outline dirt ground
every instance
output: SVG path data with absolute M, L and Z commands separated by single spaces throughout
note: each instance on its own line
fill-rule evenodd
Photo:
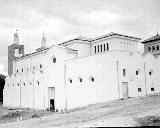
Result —
M 8 108 L 0 107 L 0 124 L 1 122 L 0 128 L 47 128 L 58 127 L 56 128 L 62 127 L 66 128 L 66 127 L 70 128 L 71 127 L 94 127 L 113 126 L 117 127 L 122 126 L 124 127 L 129 126 L 160 126 L 160 94 L 153 94 L 155 95 L 145 96 L 147 97 L 130 98 L 126 100 L 119 100 L 115 101 L 96 104 L 92 105 L 67 111 L 68 112 L 58 112 L 54 113 L 47 111 L 39 111 L 28 109 L 14 109 L 8 110 Z
M 19 108 L 3 107 L 2 103 L 1 105 L 0 103 L 0 124 L 12 122 L 15 122 L 29 119 L 33 118 L 37 118 L 52 114 L 52 112 L 50 111 L 46 111 L 38 110 L 23 108 Z

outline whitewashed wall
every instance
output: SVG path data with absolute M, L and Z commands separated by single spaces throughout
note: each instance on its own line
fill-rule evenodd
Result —
M 160 58 L 154 58 L 153 55 L 148 55 L 144 56 L 137 52 L 133 53 L 118 51 L 109 51 L 111 52 L 93 55 L 89 57 L 86 57 L 66 62 L 67 67 L 66 71 L 67 71 L 66 77 L 67 76 L 66 82 L 67 90 L 67 102 L 68 108 L 78 107 L 99 102 L 109 101 L 110 100 L 119 99 L 123 98 L 122 91 L 122 82 L 128 82 L 129 97 L 133 97 L 142 96 L 146 95 L 147 90 L 147 95 L 159 92 L 160 90 L 160 81 L 157 76 L 160 72 L 160 69 L 156 70 L 158 65 L 160 65 Z M 95 80 L 92 83 L 88 76 L 93 76 Z M 122 69 L 126 69 L 126 76 L 123 76 Z M 78 79 L 80 76 L 83 80 L 81 84 Z M 153 73 L 150 77 L 149 72 L 152 68 Z M 140 71 L 139 75 L 135 75 L 137 70 L 141 70 Z M 138 88 L 141 88 L 142 92 L 138 92 Z M 116 64 L 118 60 L 118 73 L 117 70 L 117 66 Z M 154 91 L 150 91 L 152 87 L 154 87 Z M 72 79 L 72 83 L 69 82 L 69 79 Z M 119 86 L 119 93 L 118 90 L 118 84 Z M 143 67 L 145 62 L 145 68 Z M 146 84 L 144 83 L 146 78 Z M 119 77 L 119 81 L 118 79 L 117 75 Z
M 74 43 L 73 41 L 72 43 L 67 45 L 68 48 L 72 48 L 73 49 L 78 50 L 78 56 L 76 57 L 82 57 L 89 56 L 91 53 L 91 45 L 92 44 L 81 41 L 77 41 L 77 39 Z
M 12 76 L 11 75 L 11 79 L 8 75 L 7 78 L 4 90 L 4 106 L 24 107 L 28 108 L 43 109 L 49 108 L 48 89 L 48 87 L 55 87 L 55 98 L 56 96 L 55 103 L 56 109 L 65 109 L 64 100 L 65 102 L 64 85 L 64 65 L 65 59 L 72 59 L 77 57 L 77 53 L 75 52 L 70 51 L 66 49 L 57 47 L 58 46 L 54 46 L 45 53 L 39 53 L 39 54 L 24 58 L 17 61 L 14 61 L 13 66 L 14 64 L 14 72 Z M 56 57 L 56 63 L 53 63 L 53 56 Z M 42 64 L 42 69 L 40 69 L 40 64 Z M 34 71 L 33 66 L 35 66 L 35 70 Z M 23 71 L 22 73 L 22 69 L 23 67 Z M 29 68 L 28 72 L 27 68 Z M 18 68 L 18 72 L 17 74 L 17 70 Z M 43 72 L 40 71 L 42 70 Z M 39 86 L 38 84 L 39 81 Z

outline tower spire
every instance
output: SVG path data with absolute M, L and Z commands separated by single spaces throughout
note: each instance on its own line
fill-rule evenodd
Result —
M 16 29 L 16 32 L 14 34 L 13 44 L 19 44 L 19 37 Z
M 46 48 L 46 39 L 44 35 L 44 32 L 43 35 L 41 42 L 41 48 Z

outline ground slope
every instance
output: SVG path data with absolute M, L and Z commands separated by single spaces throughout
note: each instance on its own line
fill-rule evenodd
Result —
M 47 116 L 34 119 L 30 119 L 18 122 L 1 124 L 0 127 L 5 128 L 16 128 L 20 127 L 25 128 L 39 128 L 66 127 L 89 127 L 94 126 L 92 127 L 105 126 L 136 126 L 155 125 L 159 125 L 160 127 L 160 94 L 154 94 L 156 95 L 152 95 L 144 97 L 134 98 L 130 98 L 126 100 L 121 100 L 103 103 L 91 105 L 84 107 L 68 111 L 69 112 L 61 112 L 52 114 Z

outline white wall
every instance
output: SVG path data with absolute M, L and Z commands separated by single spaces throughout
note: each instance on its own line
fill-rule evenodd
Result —
M 159 64 L 160 60 L 159 58 L 154 58 L 153 55 L 148 55 L 144 56 L 137 52 L 133 53 L 126 52 L 120 51 L 110 51 L 110 52 L 93 55 L 89 57 L 86 57 L 66 62 L 67 67 L 66 71 L 67 80 L 66 78 L 67 94 L 67 102 L 68 108 L 78 107 L 99 102 L 109 101 L 115 99 L 123 98 L 122 87 L 122 82 L 128 82 L 129 97 L 133 97 L 142 96 L 146 95 L 147 90 L 147 95 L 159 92 L 160 90 L 160 81 L 157 76 L 159 75 L 160 71 L 156 69 Z M 95 80 L 94 82 L 89 81 L 89 76 L 93 76 Z M 152 68 L 154 73 L 150 77 L 149 72 Z M 77 78 L 82 77 L 83 81 L 81 84 Z M 123 69 L 126 69 L 126 76 L 123 76 Z M 140 71 L 139 75 L 135 75 L 137 70 L 141 70 Z M 151 87 L 154 87 L 155 91 L 151 91 Z M 138 92 L 138 88 L 141 88 L 142 92 Z M 117 60 L 118 62 L 118 73 L 117 70 Z M 69 82 L 69 79 L 72 79 L 72 83 Z M 144 64 L 146 65 L 144 69 Z M 119 75 L 119 80 L 117 79 Z M 145 81 L 146 78 L 146 83 Z
M 64 63 L 65 59 L 71 59 L 76 58 L 77 54 L 77 53 L 60 48 L 56 46 L 53 46 L 48 52 L 35 55 L 14 61 L 13 65 L 13 69 L 14 71 L 12 76 L 11 77 L 7 76 L 6 84 L 4 90 L 4 106 L 10 106 L 23 107 L 39 109 L 45 109 L 49 107 L 48 91 L 48 87 L 55 87 L 56 93 L 55 92 L 56 97 L 55 104 L 57 109 L 64 109 L 64 102 L 65 98 L 64 93 Z M 53 63 L 52 57 L 55 56 L 57 60 L 56 63 Z M 40 69 L 40 64 L 42 64 L 42 69 Z M 35 70 L 34 71 L 33 66 L 35 66 Z M 14 91 L 16 93 L 11 93 Z M 23 67 L 23 71 L 22 73 L 22 69 Z M 17 74 L 17 70 L 18 68 L 18 72 Z M 39 84 L 38 86 L 38 82 L 39 80 Z M 27 70 L 28 67 L 28 72 Z M 40 71 L 42 70 L 43 72 Z
M 90 43 L 86 43 L 78 41 L 76 41 L 72 43 L 67 45 L 68 48 L 72 48 L 73 49 L 78 50 L 78 57 L 80 57 L 89 56 L 91 52 L 90 48 L 91 50 L 91 44 Z

